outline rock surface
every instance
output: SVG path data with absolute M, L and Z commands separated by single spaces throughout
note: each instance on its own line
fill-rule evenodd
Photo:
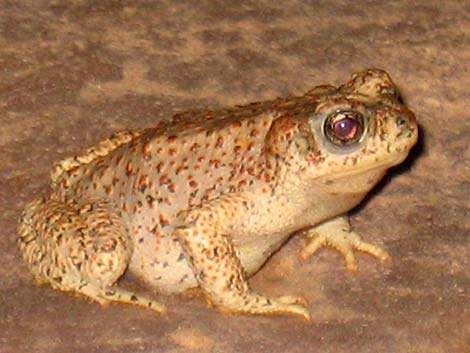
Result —
M 470 199 L 470 85 L 470 3 L 466 1 L 364 1 L 360 2 L 338 1 L 231 2 L 213 1 L 31 1 L 0 2 L 0 152 L 0 225 L 4 231 L 0 241 L 0 352 L 309 352 L 464 352 L 470 350 Z M 171 310 L 165 317 L 134 307 L 113 305 L 106 308 L 35 284 L 20 259 L 15 244 L 15 223 L 24 204 L 37 194 L 47 192 L 47 177 L 52 163 L 102 139 L 116 129 L 149 126 L 180 111 L 238 104 L 289 94 L 300 94 L 319 83 L 343 83 L 353 71 L 375 66 L 387 70 L 398 85 L 407 104 L 416 114 L 421 126 L 421 142 L 407 163 L 392 172 L 353 215 L 353 223 L 366 239 L 384 245 L 395 259 L 384 266 L 365 255 L 359 255 L 359 271 L 354 275 L 346 271 L 342 257 L 329 249 L 304 262 L 296 256 L 303 239 L 294 237 L 250 283 L 258 290 L 271 295 L 285 294 L 287 290 L 307 298 L 313 318 L 311 324 L 292 317 L 228 316 L 209 309 L 200 298 L 159 297 Z

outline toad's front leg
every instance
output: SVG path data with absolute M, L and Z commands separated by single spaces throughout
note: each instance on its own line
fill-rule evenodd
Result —
M 319 249 L 324 246 L 331 246 L 340 252 L 345 259 L 347 268 L 352 271 L 357 270 L 357 265 L 354 254 L 354 250 L 365 252 L 383 261 L 391 259 L 387 252 L 379 247 L 363 241 L 357 233 L 352 230 L 347 217 L 342 216 L 326 221 L 306 232 L 306 236 L 310 241 L 301 253 L 302 258 L 306 258 L 312 255 Z
M 271 314 L 284 313 L 300 315 L 309 320 L 310 316 L 301 298 L 290 296 L 284 296 L 273 298 L 268 298 L 252 292 L 248 284 L 244 270 L 228 232 L 233 231 L 233 220 L 250 213 L 250 205 L 240 197 L 232 197 L 228 196 L 215 200 L 210 203 L 191 210 L 182 217 L 182 224 L 176 232 L 197 279 L 198 283 L 205 293 L 210 302 L 224 310 L 241 313 L 264 314 Z

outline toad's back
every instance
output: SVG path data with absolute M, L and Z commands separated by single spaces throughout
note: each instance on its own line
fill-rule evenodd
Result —
M 120 205 L 125 213 L 142 214 L 147 209 L 160 211 L 152 223 L 168 223 L 164 220 L 172 219 L 180 211 L 217 197 L 228 192 L 235 192 L 260 180 L 270 181 L 273 177 L 273 160 L 266 157 L 266 138 L 273 121 L 280 116 L 293 116 L 312 113 L 315 107 L 313 98 L 309 96 L 302 96 L 257 103 L 246 106 L 214 112 L 210 111 L 195 114 L 187 113 L 177 115 L 169 122 L 164 122 L 155 128 L 138 131 L 126 131 L 101 143 L 105 147 L 97 153 L 98 147 L 92 148 L 82 155 L 64 160 L 54 168 L 52 184 L 56 186 L 54 196 L 59 199 L 68 199 L 76 197 L 104 197 L 113 199 Z

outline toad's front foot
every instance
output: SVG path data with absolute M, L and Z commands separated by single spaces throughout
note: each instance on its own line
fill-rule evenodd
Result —
M 302 250 L 301 255 L 304 259 L 312 255 L 319 249 L 324 246 L 331 246 L 340 252 L 345 259 L 348 270 L 353 271 L 357 271 L 357 265 L 354 253 L 354 250 L 365 252 L 383 261 L 389 260 L 390 256 L 387 252 L 379 247 L 363 241 L 357 233 L 351 230 L 348 220 L 344 217 L 339 217 L 321 224 L 309 231 L 306 235 L 310 240 L 309 244 Z

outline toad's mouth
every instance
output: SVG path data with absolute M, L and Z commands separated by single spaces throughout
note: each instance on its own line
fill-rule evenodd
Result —
M 409 153 L 409 149 L 405 151 L 400 153 L 393 156 L 377 162 L 371 162 L 369 165 L 365 164 L 361 166 L 353 166 L 348 170 L 338 171 L 331 175 L 326 176 L 326 183 L 340 179 L 353 177 L 362 174 L 377 173 L 383 176 L 387 169 L 402 163 L 407 157 Z

